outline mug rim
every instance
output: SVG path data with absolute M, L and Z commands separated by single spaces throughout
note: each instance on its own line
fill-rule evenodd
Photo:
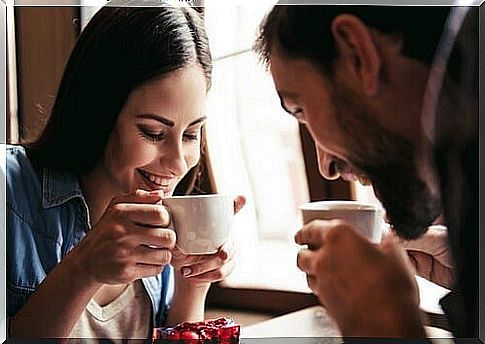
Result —
M 213 194 L 209 194 L 189 195 L 181 195 L 171 196 L 163 198 L 163 200 L 176 199 L 193 199 L 212 198 L 220 198 L 227 197 L 231 196 L 229 194 L 221 193 L 215 193 Z
M 374 211 L 378 211 L 382 209 L 379 205 L 366 202 L 347 200 L 321 200 L 319 201 L 307 202 L 299 206 L 298 208 L 303 211 L 319 211 L 342 210 L 351 210 Z

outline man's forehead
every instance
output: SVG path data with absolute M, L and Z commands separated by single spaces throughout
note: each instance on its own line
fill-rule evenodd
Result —
M 269 57 L 269 69 L 274 80 L 275 84 L 277 90 L 287 93 L 289 97 L 293 93 L 298 93 L 298 90 L 305 84 L 309 82 L 316 82 L 320 83 L 326 79 L 325 75 L 322 73 L 321 69 L 312 62 L 303 58 L 289 58 L 282 53 L 273 50 Z

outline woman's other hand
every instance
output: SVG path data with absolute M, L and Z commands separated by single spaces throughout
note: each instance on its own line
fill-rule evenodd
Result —
M 172 263 L 178 275 L 191 285 L 201 285 L 220 281 L 227 277 L 234 269 L 234 260 L 235 246 L 233 241 L 229 240 L 220 247 L 217 252 L 213 254 L 195 255 L 189 255 L 185 254 L 176 247 L 172 251 Z M 237 214 L 244 206 L 246 202 L 246 197 L 238 195 L 234 200 L 234 213 Z
M 451 289 L 453 282 L 453 274 L 454 272 L 451 254 L 448 243 L 447 229 L 442 226 L 431 226 L 427 232 L 418 239 L 404 242 L 403 245 L 418 275 L 446 288 Z

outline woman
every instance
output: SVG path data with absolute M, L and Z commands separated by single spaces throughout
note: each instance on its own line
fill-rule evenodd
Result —
M 48 337 L 150 338 L 152 327 L 202 319 L 205 299 L 210 283 L 224 278 L 232 269 L 231 248 L 223 245 L 217 254 L 204 256 L 184 256 L 174 248 L 176 238 L 174 232 L 167 228 L 170 220 L 161 198 L 172 194 L 177 184 L 197 166 L 200 158 L 202 129 L 205 122 L 204 105 L 211 78 L 211 58 L 205 31 L 197 12 L 190 8 L 165 6 L 153 8 L 125 8 L 105 7 L 96 14 L 82 33 L 68 62 L 49 121 L 44 132 L 37 141 L 24 147 L 10 145 L 7 149 L 7 241 L 7 310 L 11 337 Z M 243 205 L 244 199 L 237 197 L 236 210 Z

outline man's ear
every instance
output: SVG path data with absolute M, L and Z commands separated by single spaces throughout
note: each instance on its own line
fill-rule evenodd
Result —
M 370 29 L 356 16 L 349 14 L 341 14 L 334 18 L 331 27 L 334 38 L 336 43 L 338 60 L 340 58 L 343 67 L 347 69 L 344 73 L 352 73 L 359 81 L 363 92 L 369 96 L 373 96 L 378 93 L 379 85 L 379 76 L 382 62 L 378 52 L 377 47 L 371 36 Z

